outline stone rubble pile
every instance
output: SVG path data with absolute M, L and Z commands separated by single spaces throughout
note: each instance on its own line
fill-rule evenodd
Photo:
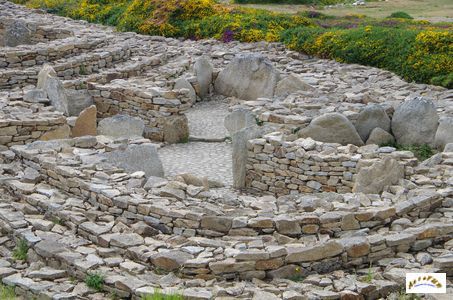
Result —
M 447 272 L 447 291 L 452 294 L 453 246 L 453 92 L 439 87 L 405 82 L 392 73 L 378 69 L 311 58 L 276 43 L 223 43 L 214 40 L 194 41 L 116 32 L 113 28 L 58 17 L 0 0 L 0 281 L 25 299 L 137 299 L 158 293 L 183 295 L 184 299 L 397 299 L 403 295 L 406 272 Z M 439 152 L 422 163 L 409 151 L 398 151 L 389 145 L 394 143 L 429 144 Z M 93 274 L 101 274 L 104 282 L 98 291 L 88 287 L 84 280 Z M 214 162 L 230 171 L 232 180 L 222 177 L 225 171 L 214 168 Z M 186 165 L 196 172 L 182 171 Z M 444 299 L 434 295 L 425 298 Z

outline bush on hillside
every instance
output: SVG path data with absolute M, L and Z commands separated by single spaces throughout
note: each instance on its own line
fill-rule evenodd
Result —
M 408 19 L 412 19 L 414 18 L 407 13 L 403 11 L 398 11 L 393 13 L 387 18 L 397 18 Z

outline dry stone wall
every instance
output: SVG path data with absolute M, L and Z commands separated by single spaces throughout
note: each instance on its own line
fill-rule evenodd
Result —
M 292 142 L 283 140 L 281 135 L 268 134 L 264 138 L 249 140 L 248 145 L 248 153 L 246 182 L 248 187 L 263 192 L 268 192 L 279 195 L 295 193 L 332 192 L 344 193 L 351 192 L 360 166 L 369 166 L 375 161 L 389 156 L 397 160 L 405 166 L 405 176 L 410 177 L 413 172 L 412 168 L 418 163 L 412 152 L 404 151 L 398 151 L 390 147 L 379 147 L 375 145 L 360 147 L 352 145 L 344 146 L 319 142 L 309 138 L 296 140 Z

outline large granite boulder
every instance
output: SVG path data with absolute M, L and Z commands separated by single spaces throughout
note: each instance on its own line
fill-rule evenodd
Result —
M 353 187 L 353 192 L 358 193 L 374 194 L 381 193 L 385 186 L 396 184 L 400 181 L 399 180 L 404 178 L 404 166 L 394 159 L 386 156 L 383 160 L 378 161 L 374 163 L 369 167 L 361 167 L 356 177 L 356 180 Z
M 275 96 L 279 97 L 286 96 L 294 92 L 299 91 L 308 91 L 315 90 L 313 89 L 315 88 L 301 80 L 298 76 L 294 74 L 291 74 L 286 77 L 278 82 L 278 83 L 275 90 Z
M 447 143 L 453 143 L 453 117 L 444 117 L 440 119 L 438 128 L 437 129 L 435 137 L 435 145 L 437 148 L 443 150 Z
M 337 143 L 345 145 L 350 144 L 360 146 L 365 145 L 356 130 L 353 124 L 343 115 L 339 113 L 326 113 L 312 120 L 308 126 L 299 131 L 298 135 L 303 138 L 310 137 L 318 141 L 332 143 Z
M 398 107 L 396 109 L 392 119 L 392 130 L 398 144 L 407 145 L 414 145 L 433 144 L 438 125 L 439 118 L 437 114 L 435 104 L 430 100 L 423 97 L 416 97 L 403 103 Z
M 209 60 L 205 57 L 200 57 L 195 61 L 194 68 L 194 72 L 197 78 L 198 83 L 200 88 L 199 95 L 201 99 L 205 99 L 209 94 L 210 86 L 212 82 L 213 76 L 213 68 Z
M 16 20 L 6 26 L 5 25 L 4 40 L 4 45 L 8 47 L 15 47 L 19 45 L 27 44 L 31 44 L 32 31 L 28 28 L 26 23 L 21 20 Z
M 188 120 L 186 115 L 177 115 L 164 118 L 163 129 L 163 137 L 165 142 L 172 144 L 174 143 L 187 142 L 189 137 L 189 133 Z
M 116 150 L 102 155 L 105 159 L 104 163 L 111 164 L 123 169 L 128 172 L 134 172 L 141 171 L 145 172 L 146 176 L 164 177 L 164 173 L 163 166 L 158 154 L 156 146 L 152 144 L 145 144 L 133 145 L 135 144 L 129 146 L 124 150 Z
M 385 111 L 381 106 L 377 104 L 372 104 L 374 105 L 369 105 L 364 108 L 359 114 L 355 124 L 356 129 L 363 141 L 366 141 L 370 135 L 373 129 L 380 128 L 388 132 L 390 132 L 391 123 L 390 119 Z
M 269 98 L 273 97 L 275 88 L 280 78 L 280 74 L 273 66 L 269 60 L 258 54 L 242 54 L 236 56 L 219 74 L 215 82 L 215 90 L 220 94 L 227 96 L 231 96 L 246 100 L 256 100 L 257 98 L 264 97 Z
M 116 138 L 123 137 L 142 137 L 145 127 L 144 121 L 137 117 L 133 117 L 126 115 L 115 115 L 115 116 L 103 119 L 99 122 L 97 131 L 99 135 L 104 135 Z
M 370 135 L 366 142 L 367 145 L 371 144 L 375 144 L 380 146 L 385 145 L 393 144 L 395 141 L 394 137 L 391 134 L 379 127 L 377 127 L 372 130 Z
M 241 129 L 255 125 L 256 125 L 256 120 L 254 114 L 250 112 L 252 111 L 245 109 L 241 108 L 235 110 L 226 116 L 224 120 L 224 124 L 225 128 L 229 131 L 230 136 L 232 136 Z

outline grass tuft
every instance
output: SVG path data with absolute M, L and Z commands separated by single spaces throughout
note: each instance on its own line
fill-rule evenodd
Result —
M 86 276 L 85 281 L 85 282 L 88 287 L 97 291 L 101 291 L 103 287 L 104 281 L 104 277 L 102 274 L 98 273 L 90 273 Z
M 3 300 L 15 300 L 16 298 L 15 292 L 13 286 L 6 286 L 1 283 L 0 284 L 0 299 Z
M 28 244 L 27 244 L 26 240 L 22 239 L 16 243 L 16 246 L 13 251 L 13 258 L 16 260 L 20 260 L 24 261 L 27 260 L 27 255 L 29 248 Z
M 182 295 L 178 294 L 171 294 L 169 295 L 163 294 L 161 290 L 159 289 L 155 289 L 153 295 L 143 295 L 141 298 L 141 300 L 183 300 L 184 298 Z

